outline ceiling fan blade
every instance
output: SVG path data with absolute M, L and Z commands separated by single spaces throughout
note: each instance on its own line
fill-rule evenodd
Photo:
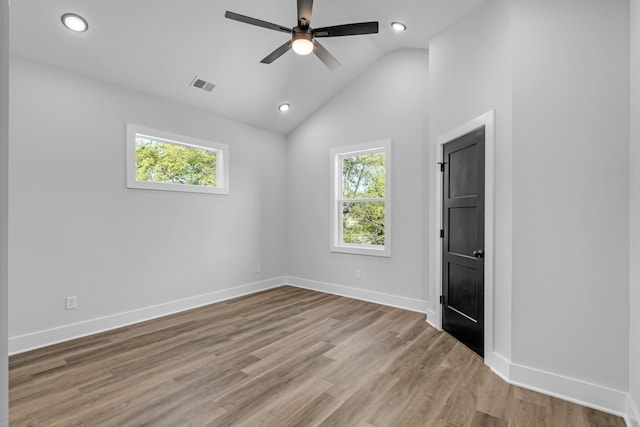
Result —
M 280 57 L 289 50 L 291 49 L 292 40 L 289 40 L 274 51 L 262 60 L 261 59 L 261 63 L 268 64 L 270 64 L 274 61 Z
M 341 65 L 333 55 L 332 55 L 318 42 L 314 40 L 315 49 L 314 50 L 315 55 L 329 68 L 332 70 L 338 69 Z
M 298 26 L 303 29 L 305 29 L 309 27 L 311 20 L 313 0 L 297 0 L 298 16 Z
M 342 36 L 361 35 L 378 33 L 379 29 L 379 25 L 378 22 L 365 22 L 363 23 L 356 23 L 333 26 L 314 29 L 314 33 L 315 37 L 335 37 Z
M 290 34 L 292 33 L 292 29 L 282 26 L 250 17 L 238 14 L 230 11 L 226 11 L 225 16 L 226 18 L 249 24 L 277 31 L 285 32 Z

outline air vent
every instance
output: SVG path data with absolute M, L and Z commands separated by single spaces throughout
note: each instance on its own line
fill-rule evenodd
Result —
M 210 92 L 214 89 L 215 85 L 202 79 L 201 79 L 197 76 L 191 81 L 190 86 L 209 92 Z

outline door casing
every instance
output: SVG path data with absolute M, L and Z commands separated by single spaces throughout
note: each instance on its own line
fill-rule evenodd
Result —
M 480 127 L 485 126 L 485 233 L 484 256 L 484 344 L 485 364 L 491 366 L 495 357 L 493 341 L 494 331 L 493 325 L 494 301 L 494 270 L 495 266 L 494 245 L 495 233 L 494 229 L 495 209 L 495 110 L 492 110 L 436 138 L 436 159 L 432 167 L 437 167 L 435 184 L 436 204 L 435 223 L 437 228 L 433 234 L 438 240 L 435 246 L 435 286 L 430 287 L 436 291 L 431 306 L 436 314 L 434 319 L 429 318 L 429 322 L 442 331 L 442 306 L 439 302 L 442 294 L 442 246 L 440 236 L 440 231 L 443 227 L 442 209 L 443 205 L 443 177 L 437 162 L 443 162 L 443 145 Z

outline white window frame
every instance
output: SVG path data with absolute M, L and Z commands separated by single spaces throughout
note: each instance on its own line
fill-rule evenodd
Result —
M 229 195 L 229 149 L 227 145 L 163 131 L 133 124 L 127 123 L 127 140 L 127 188 L 167 191 L 219 194 Z M 211 151 L 217 153 L 216 172 L 216 187 L 184 184 L 141 181 L 136 180 L 136 139 L 139 136 L 147 138 L 164 143 Z
M 330 166 L 331 188 L 330 195 L 331 199 L 330 228 L 330 251 L 334 252 L 374 256 L 391 257 L 391 142 L 389 138 L 352 146 L 334 148 L 330 152 Z M 385 242 L 384 246 L 374 245 L 350 244 L 344 243 L 343 238 L 342 192 L 342 158 L 368 154 L 378 152 L 385 152 L 385 195 L 384 199 L 385 207 L 385 219 L 384 223 L 385 237 Z

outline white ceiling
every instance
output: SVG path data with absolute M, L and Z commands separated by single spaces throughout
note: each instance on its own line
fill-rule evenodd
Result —
M 227 10 L 289 27 L 296 25 L 296 0 L 12 0 L 10 8 L 11 48 L 13 53 L 209 111 L 281 133 L 287 133 L 331 98 L 353 79 L 386 53 L 402 48 L 428 48 L 428 39 L 484 2 L 484 0 L 315 0 L 311 27 L 321 27 L 354 22 L 380 21 L 380 33 L 376 35 L 330 38 L 323 39 L 322 43 L 343 65 L 338 71 L 330 71 L 314 56 L 299 57 L 290 51 L 270 65 L 260 64 L 260 60 L 287 40 L 287 34 L 245 24 L 223 18 Z M 89 31 L 78 34 L 65 30 L 59 18 L 66 12 L 78 13 L 89 21 Z M 217 85 L 211 94 L 188 85 L 196 75 Z M 391 30 L 390 23 L 397 20 L 406 23 L 409 30 L 398 34 Z M 285 114 L 278 112 L 277 105 L 288 101 L 293 108 Z

